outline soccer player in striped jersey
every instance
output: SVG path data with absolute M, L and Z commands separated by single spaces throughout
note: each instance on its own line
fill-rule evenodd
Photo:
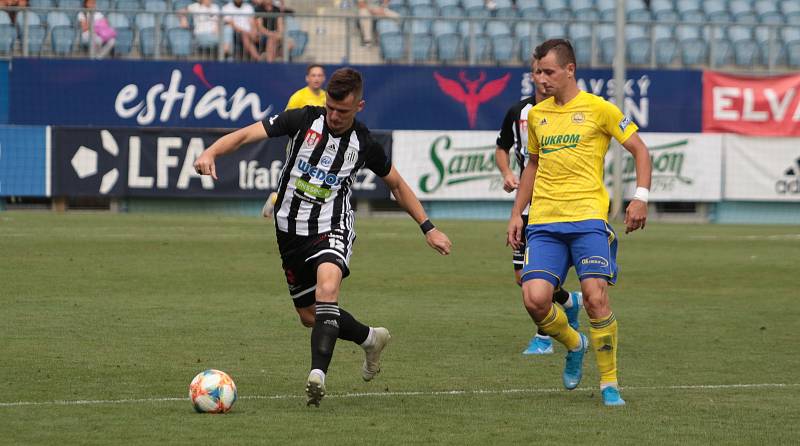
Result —
M 388 329 L 364 325 L 338 305 L 341 281 L 349 275 L 349 261 L 355 239 L 354 212 L 350 204 L 351 186 L 359 169 L 366 166 L 385 182 L 400 206 L 419 224 L 429 246 L 444 256 L 450 253 L 451 241 L 431 223 L 418 199 L 388 159 L 381 146 L 372 138 L 368 129 L 354 117 L 364 108 L 362 77 L 359 72 L 350 68 L 341 68 L 333 74 L 328 85 L 328 94 L 325 107 L 306 106 L 300 109 L 289 110 L 223 136 L 202 153 L 195 163 L 195 168 L 199 173 L 216 178 L 215 160 L 218 156 L 233 152 L 243 145 L 268 138 L 286 135 L 290 137 L 286 161 L 280 177 L 275 216 L 276 235 L 290 294 L 302 324 L 311 328 L 311 369 L 306 382 L 307 404 L 318 406 L 325 393 L 325 379 L 337 338 L 357 343 L 366 351 L 362 370 L 363 379 L 370 382 L 380 370 L 380 355 L 390 338 Z
M 518 178 L 511 169 L 509 155 L 512 150 L 521 173 L 528 161 L 527 136 L 527 118 L 529 110 L 537 103 L 548 97 L 541 86 L 534 83 L 534 95 L 518 102 L 508 110 L 503 121 L 496 143 L 495 161 L 504 181 L 503 187 L 506 192 L 510 193 L 516 190 L 519 183 Z M 564 309 L 570 324 L 576 331 L 579 327 L 579 312 L 582 301 L 582 292 L 568 292 L 560 287 L 553 293 L 553 301 L 559 303 Z M 532 337 L 523 353 L 525 355 L 540 355 L 553 354 L 552 339 L 538 328 L 537 333 Z M 521 274 L 526 244 L 524 239 L 519 249 L 513 249 L 512 260 L 516 282 L 521 287 Z M 526 208 L 522 213 L 523 224 L 527 226 L 528 212 Z M 533 58 L 531 72 L 535 74 L 537 61 Z
M 565 313 L 552 303 L 552 292 L 561 285 L 569 266 L 574 266 L 580 280 L 585 306 L 590 322 L 589 332 L 600 374 L 600 386 L 603 403 L 608 406 L 625 405 L 619 391 L 617 372 L 618 323 L 609 303 L 608 287 L 617 281 L 616 251 L 618 238 L 608 223 L 609 196 L 603 182 L 604 160 L 612 136 L 634 157 L 637 190 L 625 213 L 626 233 L 644 228 L 647 215 L 647 202 L 651 180 L 651 163 L 647 148 L 637 133 L 637 126 L 614 105 L 602 98 L 579 90 L 575 76 L 575 55 L 569 40 L 553 39 L 540 44 L 533 53 L 537 63 L 535 79 L 551 97 L 535 105 L 528 113 L 528 134 L 529 162 L 523 172 L 508 228 L 508 242 L 516 248 L 521 244 L 523 224 L 521 215 L 529 200 L 523 192 L 532 193 L 529 222 L 526 229 L 527 247 L 522 273 L 524 304 L 536 325 L 569 349 L 562 378 L 566 389 L 575 389 L 581 380 L 583 359 L 589 342 L 586 336 L 570 327 Z

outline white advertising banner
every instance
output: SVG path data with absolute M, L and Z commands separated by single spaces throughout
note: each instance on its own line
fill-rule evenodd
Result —
M 725 200 L 782 201 L 800 201 L 800 138 L 754 137 L 727 135 L 726 140 L 724 195 Z
M 647 133 L 639 133 L 649 150 L 652 166 L 652 179 L 649 200 L 655 202 L 662 201 L 720 201 L 722 196 L 721 186 L 722 182 L 722 134 Z M 635 193 L 636 183 L 634 160 L 630 153 L 623 149 L 624 154 L 623 161 L 623 176 L 624 196 L 629 199 Z M 610 150 L 606 157 L 605 183 L 611 194 L 612 189 L 613 157 Z
M 505 193 L 501 175 L 495 164 L 495 153 L 497 132 L 489 131 L 394 131 L 393 136 L 393 147 L 392 160 L 394 165 L 421 200 L 514 200 L 514 193 Z M 516 174 L 520 170 L 514 160 L 512 168 Z
M 497 133 L 485 131 L 394 131 L 393 136 L 393 163 L 421 200 L 513 200 L 514 194 L 503 192 L 501 176 L 496 167 L 494 156 Z M 641 133 L 641 137 L 649 147 L 653 166 L 653 179 L 650 196 L 650 201 L 720 201 L 722 193 L 722 134 Z M 626 150 L 623 162 L 623 179 L 626 197 L 631 197 L 635 190 L 635 171 L 632 157 Z M 606 158 L 606 185 L 611 188 L 612 158 L 609 154 Z M 519 171 L 512 154 L 513 169 L 515 173 Z

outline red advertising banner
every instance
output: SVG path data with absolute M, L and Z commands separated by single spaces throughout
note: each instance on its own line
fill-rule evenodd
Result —
M 762 136 L 800 136 L 800 74 L 765 77 L 745 76 L 738 76 L 705 71 L 703 75 L 703 132 L 723 132 Z

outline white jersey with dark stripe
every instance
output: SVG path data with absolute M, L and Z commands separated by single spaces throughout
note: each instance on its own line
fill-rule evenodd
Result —
M 277 229 L 290 234 L 305 236 L 326 233 L 335 228 L 346 228 L 353 231 L 353 212 L 350 201 L 352 184 L 359 169 L 367 167 L 380 177 L 387 176 L 392 166 L 381 145 L 372 138 L 366 126 L 356 120 L 351 128 L 340 135 L 335 135 L 330 132 L 325 121 L 326 108 L 308 106 L 300 109 L 289 110 L 265 119 L 262 123 L 269 137 L 288 135 L 287 156 L 279 181 L 278 196 L 275 206 L 275 222 Z
M 504 118 L 502 126 L 497 139 L 496 145 L 501 148 L 510 152 L 512 149 L 520 169 L 520 175 L 528 160 L 527 140 L 528 142 L 527 119 L 528 112 L 536 103 L 535 97 L 531 96 L 518 102 L 509 109 Z

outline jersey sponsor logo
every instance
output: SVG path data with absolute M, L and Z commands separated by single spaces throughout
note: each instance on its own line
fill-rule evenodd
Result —
M 305 138 L 305 144 L 309 147 L 315 147 L 318 141 L 321 136 L 321 134 L 313 130 L 309 129 L 306 133 Z
M 598 256 L 591 256 L 581 260 L 580 263 L 585 266 L 599 266 L 604 268 L 609 266 L 608 260 L 602 257 Z
M 787 168 L 783 174 L 783 178 L 779 179 L 775 184 L 775 189 L 778 194 L 785 195 L 795 195 L 800 194 L 800 179 L 797 177 L 800 176 L 800 158 L 797 158 L 794 163 Z
M 308 175 L 313 178 L 323 181 L 326 185 L 333 186 L 337 186 L 341 184 L 341 179 L 335 175 L 328 172 L 315 166 L 313 166 L 305 160 L 298 160 L 298 167 L 300 171 Z
M 619 123 L 618 125 L 622 132 L 625 132 L 626 129 L 631 122 L 630 118 L 626 117 L 624 117 Z
M 561 135 L 551 135 L 543 136 L 540 142 L 540 147 L 542 147 L 542 153 L 546 154 L 569 148 L 576 148 L 578 143 L 580 142 L 580 134 L 563 134 Z
M 441 91 L 465 106 L 467 114 L 468 122 L 470 128 L 476 128 L 478 110 L 480 105 L 501 94 L 505 89 L 511 77 L 511 73 L 508 73 L 504 76 L 487 82 L 479 89 L 480 84 L 486 80 L 486 73 L 481 71 L 477 80 L 470 80 L 467 76 L 464 70 L 459 72 L 459 82 L 445 77 L 436 72 L 433 75 Z
M 275 120 L 276 120 L 278 116 L 277 114 L 270 117 L 269 120 L 270 125 L 274 125 Z
M 585 115 L 581 112 L 577 112 L 572 115 L 572 122 L 576 124 L 580 124 L 585 122 Z
M 325 189 L 319 186 L 313 185 L 302 179 L 298 178 L 295 182 L 296 189 L 301 191 L 305 193 L 306 195 L 323 200 L 328 198 L 332 195 L 332 191 L 329 189 Z

